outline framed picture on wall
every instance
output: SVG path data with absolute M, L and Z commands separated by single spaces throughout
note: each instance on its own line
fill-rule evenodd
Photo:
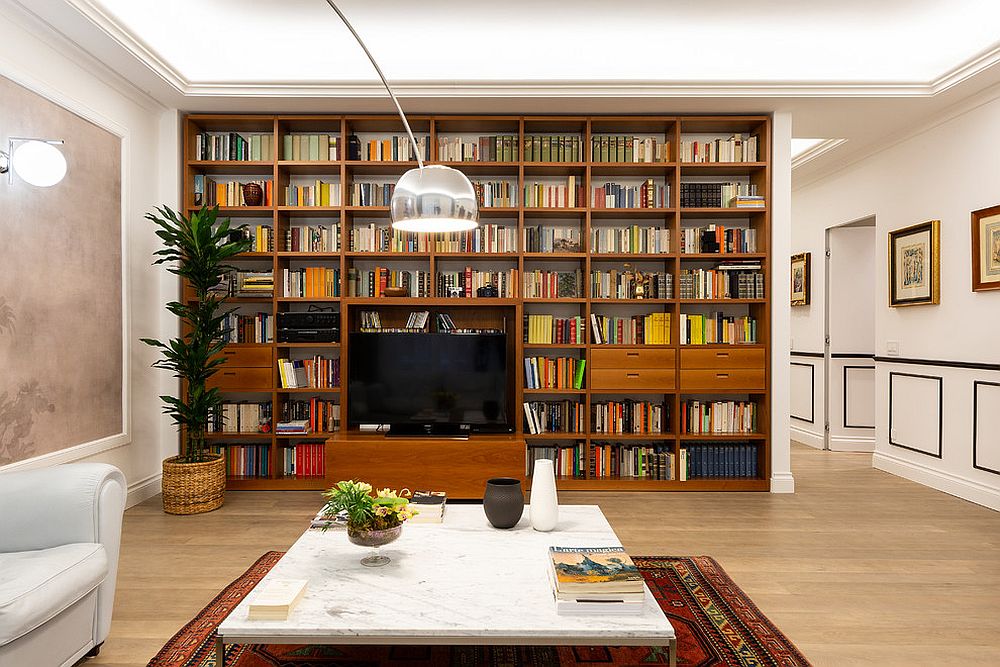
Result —
M 791 257 L 791 306 L 798 306 L 808 305 L 810 302 L 811 280 L 811 253 L 800 253 Z
M 940 299 L 940 273 L 939 220 L 932 220 L 888 233 L 889 307 L 915 305 L 938 304 Z
M 993 207 L 972 211 L 972 291 L 980 291 L 1000 289 L 1000 204 Z

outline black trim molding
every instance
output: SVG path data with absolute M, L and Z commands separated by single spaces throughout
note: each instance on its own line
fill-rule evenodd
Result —
M 832 353 L 830 358 L 865 359 L 874 359 L 875 355 L 871 353 L 854 354 L 850 353 Z
M 789 355 L 793 356 L 823 358 L 825 353 L 819 352 L 791 351 Z
M 980 385 L 987 386 L 1000 387 L 1000 383 L 981 381 L 975 381 L 973 384 L 973 429 L 972 452 L 973 468 L 1000 475 L 1000 470 L 994 469 L 978 464 L 977 459 L 978 424 L 979 406 L 978 402 Z
M 843 401 L 843 412 L 842 419 L 844 428 L 874 429 L 876 425 L 852 425 L 848 423 L 848 369 L 861 369 L 875 371 L 876 366 L 859 366 L 845 365 L 843 368 L 843 381 L 842 385 Z
M 935 376 L 895 372 L 890 372 L 888 380 L 888 421 L 889 435 L 888 442 L 892 445 L 939 459 L 943 459 L 943 377 Z M 930 452 L 893 441 L 892 435 L 893 429 L 892 413 L 893 399 L 893 377 L 908 377 L 934 380 L 938 381 L 938 444 L 937 453 Z
M 811 416 L 808 418 L 798 416 L 790 413 L 791 418 L 810 423 L 815 423 L 815 365 L 810 363 L 803 363 L 791 362 L 790 365 L 806 367 L 810 369 L 810 397 L 811 395 L 810 406 Z
M 975 362 L 968 362 L 910 358 L 875 356 L 874 358 L 875 362 L 915 365 L 946 367 L 977 370 L 1000 371 L 1000 364 L 994 364 Z

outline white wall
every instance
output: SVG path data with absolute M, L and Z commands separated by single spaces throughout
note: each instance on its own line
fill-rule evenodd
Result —
M 789 257 L 792 219 L 791 194 L 791 152 L 792 118 L 789 112 L 775 112 L 772 124 L 772 228 L 771 251 L 772 260 L 771 295 L 771 346 L 772 350 L 771 371 L 771 434 L 772 461 L 771 491 L 785 493 L 794 492 L 794 481 L 791 470 L 790 453 L 790 422 L 787 407 L 790 401 L 790 382 L 786 371 L 789 367 L 788 349 L 782 343 L 790 336 L 790 308 L 787 296 L 790 282 L 790 265 L 781 258 Z
M 166 452 L 176 448 L 176 435 L 160 412 L 159 394 L 175 391 L 167 373 L 149 368 L 156 356 L 149 348 L 138 343 L 138 338 L 170 335 L 172 325 L 164 315 L 163 304 L 172 297 L 177 285 L 161 267 L 151 267 L 152 251 L 159 245 L 151 224 L 142 217 L 155 203 L 177 204 L 176 113 L 171 113 L 72 45 L 12 3 L 0 0 L 0 73 L 123 137 L 123 170 L 126 276 L 128 296 L 128 323 L 127 340 L 131 340 L 127 389 L 130 399 L 130 443 L 89 456 L 86 460 L 105 461 L 122 469 L 129 484 L 129 503 L 135 503 L 159 492 L 160 463 Z M 47 465 L 67 457 L 32 460 L 28 465 Z
M 1000 321 L 1000 292 L 972 293 L 970 286 L 970 211 L 1000 203 L 1000 153 L 989 146 L 1000 131 L 1000 91 L 993 90 L 911 137 L 845 169 L 793 190 L 793 252 L 809 251 L 822 258 L 824 229 L 875 214 L 876 220 L 874 297 L 875 301 L 875 466 L 996 509 L 1000 509 L 1000 473 L 974 468 L 972 450 L 974 381 L 1000 382 L 1000 371 L 971 368 L 955 368 L 926 363 L 935 360 L 991 364 L 1000 363 L 996 344 Z M 933 219 L 941 220 L 941 305 L 888 308 L 886 256 L 888 231 Z M 813 305 L 794 310 L 792 338 L 796 350 L 821 351 L 823 343 L 823 275 L 813 270 Z M 889 443 L 889 374 L 928 375 L 941 381 L 896 375 L 893 395 L 895 424 L 927 423 L 917 432 L 896 433 L 895 441 L 914 448 L 910 449 Z M 982 426 L 978 443 L 980 460 L 997 460 L 1000 438 Z M 1000 409 L 1000 399 L 980 389 L 979 415 Z M 899 341 L 899 357 L 917 360 L 916 364 L 885 361 L 888 341 Z M 941 458 L 913 450 L 937 448 L 940 427 Z M 940 424 L 935 418 L 942 404 Z

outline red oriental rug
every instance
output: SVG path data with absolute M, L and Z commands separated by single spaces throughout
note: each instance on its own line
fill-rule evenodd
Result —
M 675 629 L 678 640 L 678 665 L 686 667 L 808 667 L 809 662 L 756 606 L 711 557 L 633 557 L 655 598 Z M 667 647 L 438 646 L 314 646 L 292 645 L 228 645 L 226 655 L 226 667 L 507 667 L 638 666 L 669 663 Z M 283 555 L 279 552 L 268 552 L 188 623 L 148 662 L 148 667 L 216 667 L 214 646 L 216 627 Z

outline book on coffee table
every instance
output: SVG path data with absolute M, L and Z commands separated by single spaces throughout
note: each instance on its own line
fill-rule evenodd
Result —
M 412 523 L 442 523 L 446 502 L 446 492 L 442 491 L 419 491 L 414 491 L 410 501 L 417 513 L 409 522 Z
M 641 613 L 645 597 L 645 589 L 639 570 L 622 547 L 549 547 L 549 572 L 558 613 L 599 613 L 618 614 Z
M 248 607 L 248 619 L 255 620 L 285 620 L 304 594 L 308 581 L 304 579 L 289 579 L 285 580 L 273 579 L 260 586 Z

